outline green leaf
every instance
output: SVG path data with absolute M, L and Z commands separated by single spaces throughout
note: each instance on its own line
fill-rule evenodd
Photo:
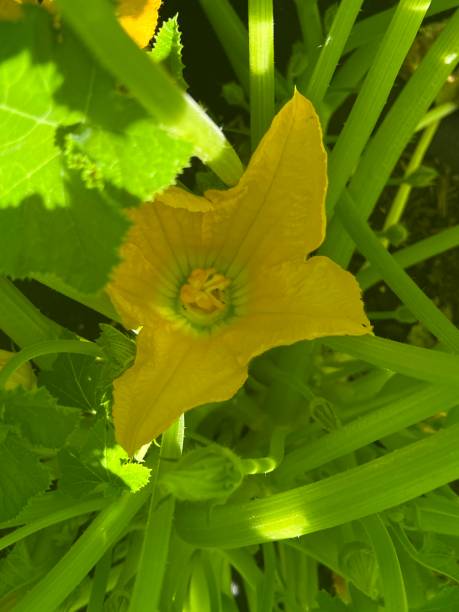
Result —
M 181 34 L 178 22 L 178 15 L 175 16 L 165 21 L 162 25 L 155 38 L 154 45 L 150 55 L 154 61 L 161 62 L 166 69 L 181 86 L 186 89 L 187 84 L 183 77 L 184 66 L 182 60 L 182 54 L 183 46 L 181 40 Z
M 74 408 L 59 406 L 56 401 L 44 387 L 29 391 L 19 387 L 11 391 L 0 390 L 0 414 L 5 424 L 18 427 L 21 434 L 32 446 L 42 449 L 60 449 L 77 425 L 80 417 L 79 411 Z
M 8 275 L 16 278 L 24 278 L 36 274 L 53 274 L 65 281 L 69 285 L 85 293 L 94 293 L 107 282 L 110 270 L 119 261 L 117 251 L 129 224 L 128 221 L 103 194 L 96 190 L 86 190 L 79 179 L 74 176 L 68 179 L 66 196 L 72 204 L 67 208 L 61 208 L 50 211 L 45 209 L 42 202 L 36 197 L 28 199 L 20 207 L 0 210 L 0 274 Z
M 39 196 L 45 207 L 70 206 L 75 202 L 67 196 L 66 170 L 69 166 L 80 170 L 86 183 L 91 187 L 109 184 L 125 189 L 139 200 L 149 199 L 158 191 L 168 186 L 188 162 L 192 146 L 172 137 L 157 125 L 137 102 L 120 90 L 112 78 L 96 64 L 83 45 L 65 26 L 60 30 L 53 26 L 53 20 L 45 11 L 29 8 L 24 19 L 14 23 L 0 23 L 0 80 L 4 92 L 0 110 L 0 163 L 1 207 L 16 206 L 32 195 Z
M 25 506 L 30 498 L 46 490 L 50 481 L 49 473 L 40 463 L 38 459 L 27 447 L 20 437 L 3 426 L 0 431 L 0 521 L 4 521 L 15 517 Z
M 137 491 L 147 484 L 150 476 L 150 470 L 142 465 L 130 462 L 127 453 L 115 442 L 113 428 L 110 423 L 100 418 L 88 433 L 86 439 L 80 448 L 65 449 L 59 453 L 59 460 L 62 476 L 60 480 L 60 488 L 62 492 L 75 497 L 84 497 L 96 491 L 101 491 L 106 494 L 118 493 L 122 490 Z
M 99 411 L 103 400 L 107 385 L 103 377 L 103 363 L 89 356 L 73 354 L 62 354 L 55 361 L 52 369 L 41 372 L 38 379 L 40 384 L 45 386 L 49 391 L 61 404 L 78 407 L 85 411 L 95 412 Z

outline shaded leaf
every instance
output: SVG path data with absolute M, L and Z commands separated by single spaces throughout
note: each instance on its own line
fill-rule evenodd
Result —
M 58 405 L 56 401 L 45 388 L 40 388 L 30 391 L 20 388 L 10 391 L 0 390 L 0 415 L 5 424 L 17 427 L 22 435 L 32 446 L 44 449 L 58 449 L 62 447 L 71 433 L 77 426 L 80 414 L 79 410 Z
M 0 163 L 1 206 L 17 206 L 27 197 L 39 195 L 46 208 L 73 205 L 67 194 L 64 169 L 69 165 L 81 169 L 84 179 L 92 173 L 97 179 L 91 186 L 100 186 L 108 182 L 125 189 L 141 200 L 151 198 L 155 192 L 168 186 L 188 162 L 192 144 L 179 141 L 161 129 L 133 99 L 123 93 L 109 75 L 97 65 L 81 43 L 65 26 L 59 32 L 52 24 L 52 19 L 45 11 L 29 9 L 24 20 L 12 23 L 0 23 L 0 79 L 3 84 L 3 98 L 0 107 Z
M 0 521 L 4 521 L 15 517 L 24 507 L 30 498 L 46 490 L 50 481 L 49 473 L 40 463 L 38 459 L 28 448 L 18 435 L 3 427 L 0 431 Z
M 99 410 L 104 397 L 106 386 L 103 379 L 103 367 L 102 362 L 90 356 L 74 354 L 61 354 L 55 361 L 51 370 L 42 371 L 39 376 L 39 383 L 46 386 L 49 391 L 61 404 L 78 407 L 85 411 L 94 412 Z
M 118 261 L 117 249 L 128 227 L 128 220 L 97 190 L 86 190 L 79 179 L 73 175 L 66 184 L 66 196 L 72 200 L 71 206 L 50 211 L 36 198 L 30 198 L 19 207 L 0 210 L 0 273 L 18 278 L 25 278 L 35 273 L 54 274 L 73 287 L 84 293 L 94 293 L 106 283 L 111 269 Z

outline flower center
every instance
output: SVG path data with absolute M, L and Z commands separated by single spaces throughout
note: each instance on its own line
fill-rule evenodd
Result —
M 180 301 L 186 312 L 194 318 L 198 318 L 203 324 L 205 321 L 212 322 L 226 311 L 228 305 L 226 291 L 231 281 L 223 275 L 219 273 L 213 268 L 204 269 L 198 268 L 193 270 L 186 282 L 180 289 Z

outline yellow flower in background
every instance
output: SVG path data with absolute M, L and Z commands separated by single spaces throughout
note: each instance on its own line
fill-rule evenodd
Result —
M 119 22 L 132 39 L 142 48 L 147 46 L 154 33 L 156 28 L 161 0 L 118 0 L 118 7 L 117 11 Z
M 36 387 L 36 378 L 30 362 L 26 362 L 13 372 L 13 373 L 9 378 L 5 385 L 5 389 L 10 390 L 20 386 L 28 390 L 30 390 Z M 16 353 L 0 349 L 0 371 Z
M 133 224 L 121 252 L 122 262 L 116 270 L 108 291 L 126 326 L 132 328 L 142 327 L 138 339 L 135 364 L 114 382 L 114 420 L 119 443 L 131 454 L 164 431 L 178 416 L 193 407 L 230 398 L 246 379 L 249 360 L 273 347 L 330 335 L 358 335 L 370 333 L 371 327 L 363 309 L 359 287 L 353 276 L 325 257 L 305 258 L 323 242 L 325 229 L 326 155 L 323 147 L 319 121 L 310 102 L 297 92 L 278 114 L 254 154 L 246 171 L 237 186 L 225 191 L 209 190 L 203 198 L 175 187 L 130 213 Z
M 158 12 L 161 4 L 161 0 L 118 0 L 117 5 L 117 15 L 120 23 L 129 36 L 142 48 L 146 47 L 153 36 L 155 31 L 158 19 Z M 21 8 L 17 5 L 26 4 L 38 4 L 50 11 L 54 13 L 56 9 L 54 0 L 0 0 L 0 19 L 13 20 L 21 18 Z

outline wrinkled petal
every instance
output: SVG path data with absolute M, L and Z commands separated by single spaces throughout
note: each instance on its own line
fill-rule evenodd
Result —
M 248 368 L 241 366 L 219 335 L 195 336 L 161 320 L 156 320 L 153 327 L 143 329 L 138 337 L 136 363 L 114 382 L 114 419 L 117 439 L 131 456 L 142 445 L 154 439 L 160 434 L 185 411 L 205 403 L 220 401 L 230 398 L 245 381 Z
M 125 30 L 134 41 L 142 48 L 146 47 L 153 36 L 156 28 L 161 0 L 119 0 L 117 12 L 120 23 Z
M 273 347 L 281 345 L 287 345 L 302 340 L 336 335 L 363 335 L 371 332 L 371 325 L 364 312 L 360 289 L 354 277 L 331 260 L 325 257 L 314 257 L 301 265 L 286 262 L 274 268 L 261 270 L 258 276 L 249 279 L 249 288 L 247 313 L 226 330 L 225 341 L 229 345 L 243 363 Z
M 147 324 L 151 318 L 163 305 L 165 300 L 173 300 L 178 293 L 180 279 L 183 283 L 190 271 L 192 266 L 197 267 L 201 264 L 205 251 L 203 246 L 201 229 L 202 215 L 188 210 L 200 210 L 211 205 L 205 200 L 178 188 L 170 188 L 167 193 L 158 197 L 154 203 L 150 202 L 128 212 L 133 224 L 120 251 L 121 263 L 115 270 L 107 290 L 125 325 L 132 328 Z
M 325 224 L 324 203 L 327 183 L 326 172 L 326 156 L 322 143 L 322 135 L 319 120 L 310 102 L 298 92 L 279 112 L 255 152 L 245 173 L 236 187 L 225 191 L 209 191 L 204 195 L 215 204 L 215 211 L 204 216 L 204 235 L 211 243 L 218 240 L 218 248 L 213 244 L 212 249 L 217 252 L 228 273 L 236 272 L 244 267 L 249 260 L 254 264 L 275 264 L 287 260 L 301 259 L 320 245 L 324 238 Z

